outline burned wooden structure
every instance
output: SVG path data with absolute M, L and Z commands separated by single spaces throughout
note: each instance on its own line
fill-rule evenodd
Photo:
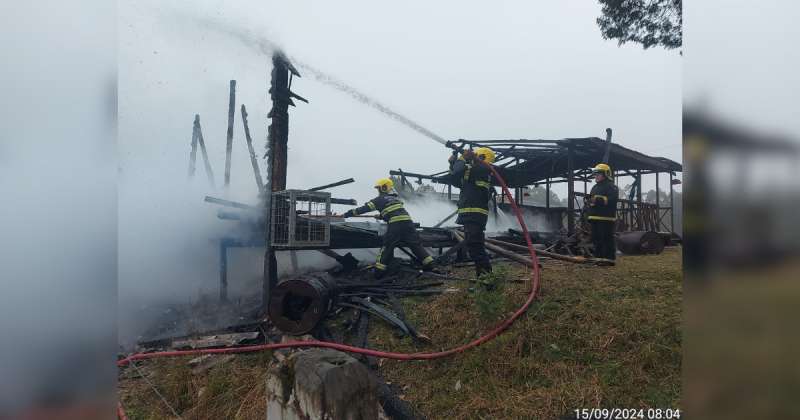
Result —
M 591 168 L 604 161 L 608 162 L 614 172 L 614 180 L 620 187 L 620 177 L 632 179 L 632 185 L 640 185 L 643 176 L 655 176 L 656 196 L 660 192 L 662 175 L 669 175 L 669 195 L 672 202 L 674 184 L 681 182 L 676 179 L 677 174 L 682 171 L 682 165 L 666 158 L 652 157 L 610 142 L 610 128 L 606 140 L 595 137 L 554 140 L 460 140 L 455 142 L 466 148 L 490 147 L 496 155 L 495 168 L 510 189 L 514 188 L 514 198 L 500 194 L 499 205 L 513 199 L 517 205 L 545 215 L 549 220 L 554 218 L 571 235 L 582 230 L 586 225 L 586 216 L 583 210 L 583 197 L 587 196 L 592 182 Z M 636 199 L 620 197 L 617 212 L 616 231 L 665 231 L 678 240 L 674 230 L 672 203 L 668 206 L 643 201 L 641 188 L 636 188 Z M 447 170 L 428 175 L 399 171 L 390 171 L 390 175 L 400 176 L 403 184 L 410 182 L 407 178 L 425 179 L 435 183 L 449 185 Z M 529 186 L 546 188 L 546 201 L 544 207 L 524 205 L 523 200 L 523 190 Z M 566 183 L 568 190 L 566 208 L 550 206 L 550 189 L 553 184 Z M 575 189 L 583 182 L 583 193 Z M 452 190 L 448 188 L 448 198 L 452 199 Z M 494 179 L 491 185 L 500 186 Z
M 206 201 L 235 209 L 218 213 L 218 218 L 239 221 L 241 236 L 220 239 L 220 299 L 227 299 L 227 249 L 235 247 L 265 247 L 262 295 L 262 312 L 267 313 L 270 297 L 278 283 L 276 251 L 290 251 L 294 268 L 297 264 L 295 252 L 299 250 L 318 250 L 351 269 L 353 257 L 342 256 L 331 250 L 379 248 L 387 225 L 364 218 L 344 220 L 333 215 L 330 209 L 331 204 L 357 205 L 355 200 L 336 198 L 324 190 L 348 183 L 351 179 L 302 190 L 287 190 L 289 107 L 295 105 L 294 100 L 307 101 L 291 90 L 294 77 L 300 77 L 298 70 L 280 52 L 273 55 L 270 91 L 272 103 L 265 158 L 266 166 L 264 183 L 253 151 L 244 106 L 242 116 L 260 199 L 256 206 L 208 197 Z M 466 148 L 489 147 L 496 153 L 495 168 L 514 192 L 513 197 L 497 196 L 494 203 L 495 214 L 501 210 L 508 211 L 510 199 L 530 212 L 543 214 L 549 222 L 548 231 L 532 232 L 533 242 L 547 248 L 560 244 L 554 251 L 566 254 L 558 257 L 577 262 L 575 255 L 590 257 L 584 232 L 587 224 L 582 199 L 588 192 L 592 166 L 605 161 L 613 168 L 618 186 L 621 177 L 632 177 L 639 186 L 643 176 L 655 175 L 657 196 L 661 189 L 659 175 L 668 174 L 671 197 L 674 177 L 682 170 L 681 165 L 668 159 L 649 156 L 612 143 L 610 128 L 605 140 L 596 137 L 555 140 L 459 140 L 454 143 Z M 646 231 L 667 232 L 668 239 L 676 237 L 671 225 L 673 206 L 643 202 L 641 188 L 637 188 L 636 197 L 621 197 L 619 201 L 617 231 Z M 423 246 L 439 250 L 436 260 L 440 264 L 452 257 L 464 259 L 465 254 L 458 246 L 462 239 L 456 231 L 442 226 L 446 218 L 434 227 L 422 227 L 418 230 Z M 492 252 L 510 258 L 526 240 L 519 233 L 510 228 L 508 233 L 491 235 L 496 242 L 488 245 L 497 248 Z M 409 177 L 449 185 L 446 172 L 424 175 L 398 171 L 389 174 L 401 176 L 401 195 Z M 522 190 L 530 186 L 546 188 L 544 207 L 525 205 Z M 567 207 L 550 206 L 550 186 L 566 182 L 568 188 Z M 232 81 L 229 107 L 228 156 L 230 151 L 236 82 Z M 197 143 L 204 150 L 198 121 L 196 120 L 190 174 L 194 173 L 194 158 Z M 452 199 L 452 189 L 448 188 L 448 199 Z M 576 190 L 582 181 L 583 193 Z M 226 174 L 230 171 L 226 159 Z M 405 251 L 402 242 L 398 249 Z

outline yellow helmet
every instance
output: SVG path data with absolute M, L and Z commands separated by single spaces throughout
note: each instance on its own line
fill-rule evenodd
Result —
M 611 168 L 606 164 L 605 164 L 602 163 L 591 169 L 593 174 L 599 172 L 604 174 L 607 178 L 612 179 L 613 179 L 612 174 Z
M 495 161 L 495 156 L 492 150 L 488 148 L 484 147 L 480 147 L 480 148 L 474 150 L 475 155 L 479 157 L 489 164 L 493 164 Z
M 379 192 L 383 193 L 387 193 L 389 190 L 393 189 L 393 182 L 388 178 L 383 178 L 379 180 L 378 180 L 374 187 L 375 188 L 379 190 Z

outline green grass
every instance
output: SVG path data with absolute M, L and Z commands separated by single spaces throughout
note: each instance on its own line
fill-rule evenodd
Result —
M 405 389 L 406 400 L 429 419 L 553 419 L 556 415 L 572 413 L 576 408 L 682 408 L 682 327 L 681 323 L 682 295 L 681 249 L 668 249 L 659 256 L 622 257 L 616 267 L 588 268 L 552 260 L 542 260 L 540 288 L 530 308 L 507 331 L 481 346 L 447 358 L 428 361 L 384 360 L 378 372 L 388 381 Z M 436 296 L 402 297 L 405 313 L 421 333 L 431 336 L 430 342 L 394 338 L 394 328 L 376 319 L 371 322 L 370 346 L 374 349 L 402 353 L 437 352 L 466 344 L 497 328 L 527 300 L 533 283 L 509 283 L 491 294 L 469 293 L 465 281 L 448 284 L 460 291 Z M 145 368 L 158 372 L 151 379 L 184 418 L 265 419 L 265 380 L 274 361 L 268 352 L 239 356 L 232 361 L 193 378 L 186 367 L 187 358 L 160 359 Z M 122 401 L 134 414 L 131 419 L 165 419 L 175 417 L 141 380 L 121 380 Z M 516 263 L 505 274 L 500 266 L 495 278 L 530 279 L 532 274 Z M 455 276 L 469 277 L 472 267 L 453 269 Z M 354 334 L 345 333 L 345 341 L 354 340 Z M 207 391 L 199 398 L 198 389 L 205 387 Z
M 386 379 L 407 386 L 407 399 L 431 419 L 488 418 L 553 418 L 557 415 L 570 413 L 576 408 L 681 407 L 682 328 L 681 324 L 682 292 L 681 249 L 670 249 L 658 256 L 622 257 L 615 268 L 581 268 L 573 264 L 544 259 L 538 296 L 526 313 L 502 335 L 479 347 L 447 359 L 421 363 L 419 367 L 409 369 L 406 361 L 387 361 L 381 369 Z M 398 342 L 389 339 L 388 328 L 374 327 L 374 334 L 391 344 L 379 350 L 433 351 L 465 344 L 496 328 L 528 298 L 531 284 L 508 284 L 501 295 L 506 307 L 490 322 L 480 321 L 482 309 L 465 291 L 419 302 L 417 311 L 428 315 L 414 319 L 420 330 L 433 338 L 432 344 L 415 345 L 408 339 Z M 527 278 L 523 267 L 514 264 L 508 278 Z M 467 276 L 469 268 L 453 274 Z M 461 381 L 461 390 L 455 391 L 456 381 Z

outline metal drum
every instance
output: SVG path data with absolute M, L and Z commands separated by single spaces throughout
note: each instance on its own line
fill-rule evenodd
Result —
M 338 293 L 335 279 L 325 272 L 305 273 L 296 278 L 284 281 L 277 285 L 270 295 L 268 303 L 268 315 L 274 326 L 285 333 L 295 335 L 302 335 L 318 326 L 326 317 L 329 311 L 335 306 Z
M 629 232 L 623 232 L 614 240 L 619 251 L 626 255 L 639 255 L 650 254 L 657 255 L 663 252 L 665 245 L 664 241 L 660 234 L 652 231 L 633 231 Z

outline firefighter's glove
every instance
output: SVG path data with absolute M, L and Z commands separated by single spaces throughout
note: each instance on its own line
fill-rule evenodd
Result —
M 475 156 L 476 157 L 475 153 L 471 150 L 467 150 L 463 153 L 462 157 L 469 161 L 474 160 Z
M 343 214 L 343 218 L 353 217 L 354 215 L 352 210 L 349 210 Z
M 453 163 L 456 159 L 457 158 L 455 154 L 451 154 L 451 155 L 448 160 L 449 163 Z

